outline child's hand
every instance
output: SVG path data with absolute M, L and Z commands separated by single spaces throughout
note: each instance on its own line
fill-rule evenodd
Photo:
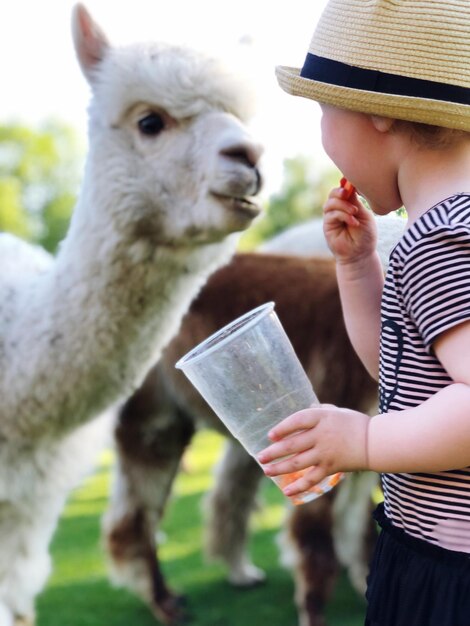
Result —
M 259 453 L 257 457 L 261 464 L 271 463 L 263 468 L 266 475 L 276 476 L 310 468 L 302 477 L 288 485 L 283 491 L 285 495 L 290 496 L 306 491 L 326 477 L 339 471 L 353 471 L 361 469 L 368 469 L 367 450 L 367 434 L 370 417 L 358 412 L 329 405 L 323 405 L 297 412 L 283 420 L 270 431 L 269 436 L 275 443 Z M 285 456 L 289 458 L 272 463 L 272 462 Z
M 355 191 L 346 199 L 350 192 L 342 187 L 332 189 L 324 206 L 324 232 L 329 247 L 338 262 L 343 263 L 350 263 L 367 257 L 375 251 L 377 238 L 375 222 L 373 216 L 360 201 Z

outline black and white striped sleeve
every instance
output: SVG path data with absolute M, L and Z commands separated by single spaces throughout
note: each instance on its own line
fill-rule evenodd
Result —
M 403 269 L 403 296 L 411 316 L 414 320 L 428 351 L 437 337 L 442 333 L 458 324 L 470 319 L 470 226 L 466 224 L 439 225 L 429 232 L 413 246 Z

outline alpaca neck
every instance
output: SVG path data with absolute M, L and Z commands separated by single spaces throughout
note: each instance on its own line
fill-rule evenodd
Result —
M 22 433 L 41 433 L 67 430 L 92 418 L 104 409 L 127 395 L 139 384 L 166 344 L 177 331 L 182 317 L 209 274 L 229 259 L 235 244 L 233 239 L 197 247 L 175 248 L 153 245 L 148 241 L 123 235 L 114 224 L 99 224 L 106 211 L 90 202 L 93 194 L 85 191 L 80 200 L 68 234 L 50 271 L 35 282 L 18 313 L 12 339 L 12 356 L 19 365 L 16 371 L 22 378 L 22 394 L 11 408 L 12 417 Z M 113 214 L 125 214 L 130 211 L 123 198 L 123 206 L 113 206 Z M 34 345 L 34 366 L 24 368 L 32 351 Z M 44 373 L 62 371 L 62 376 L 48 376 Z

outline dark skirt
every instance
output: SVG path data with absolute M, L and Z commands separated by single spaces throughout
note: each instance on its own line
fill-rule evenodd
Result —
M 382 529 L 371 565 L 366 596 L 368 604 L 365 626 L 470 626 L 470 555 L 444 549 L 409 535 L 399 528 L 393 526 L 384 513 L 383 505 L 379 505 L 373 516 Z

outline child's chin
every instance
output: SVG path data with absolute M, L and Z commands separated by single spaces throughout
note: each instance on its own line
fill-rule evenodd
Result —
M 379 205 L 374 203 L 369 202 L 369 205 L 371 209 L 374 214 L 380 216 L 384 216 L 389 214 L 401 207 Z

